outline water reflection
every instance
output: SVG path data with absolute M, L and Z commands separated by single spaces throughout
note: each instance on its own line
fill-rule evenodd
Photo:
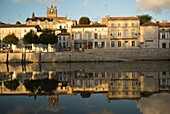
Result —
M 122 114 L 127 112 L 141 114 L 139 113 L 148 114 L 158 114 L 162 113 L 167 114 L 170 110 L 168 109 L 170 96 L 170 62 L 165 61 L 163 62 L 150 62 L 133 62 L 111 63 L 85 63 L 59 64 L 55 63 L 31 64 L 22 65 L 16 64 L 0 64 L 0 74 L 1 78 L 0 85 L 1 85 L 0 89 L 2 104 L 9 100 L 7 98 L 15 100 L 18 96 L 25 102 L 24 98 L 25 99 L 29 100 L 34 107 L 30 107 L 27 111 L 28 106 L 25 106 L 25 103 L 21 103 L 21 105 L 16 106 L 15 109 L 8 110 L 6 113 L 26 113 L 24 114 L 33 113 L 57 113 L 55 112 L 68 113 L 70 111 L 73 113 L 98 114 L 96 113 L 105 114 Z M 40 103 L 35 106 L 35 102 L 28 97 L 28 98 L 23 97 L 23 95 L 34 96 L 36 103 Z M 76 109 L 78 105 L 79 109 Z M 123 107 L 124 111 L 121 111 Z M 0 105 L 0 107 L 5 107 Z M 15 95 L 17 96 L 10 96 Z

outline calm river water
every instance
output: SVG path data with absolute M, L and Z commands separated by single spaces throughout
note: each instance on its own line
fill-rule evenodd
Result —
M 169 114 L 170 110 L 170 61 L 143 61 L 139 62 L 130 62 L 108 63 L 61 63 L 63 64 L 55 63 L 29 64 L 0 64 L 0 114 Z

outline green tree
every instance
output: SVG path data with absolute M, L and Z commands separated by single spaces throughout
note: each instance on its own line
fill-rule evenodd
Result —
M 21 24 L 21 22 L 17 21 L 16 24 Z
M 54 44 L 58 42 L 57 37 L 55 34 L 55 31 L 54 31 L 50 29 L 46 29 L 44 30 L 43 30 L 42 34 L 40 36 L 40 43 L 45 45 L 48 46 L 48 44 Z M 48 47 L 47 50 L 48 52 Z
M 88 17 L 81 17 L 79 20 L 79 24 L 84 24 L 86 25 L 90 24 L 91 21 L 90 20 Z
M 142 14 L 144 15 L 138 15 L 138 16 L 140 20 L 140 25 L 144 24 L 146 22 L 150 22 L 152 20 L 152 16 L 151 16 L 147 14 Z
M 28 31 L 28 33 L 24 35 L 23 42 L 23 43 L 28 45 L 28 44 L 32 45 L 30 44 L 36 44 L 40 43 L 39 38 L 36 33 L 32 30 L 31 29 L 29 33 Z
M 38 44 L 39 43 L 39 39 L 36 33 L 32 30 L 31 29 L 29 33 L 28 31 L 28 33 L 24 35 L 23 42 L 25 44 Z
M 3 43 L 10 45 L 10 50 L 12 45 L 12 44 L 17 45 L 19 40 L 18 39 L 14 33 L 10 34 L 9 34 L 3 39 Z

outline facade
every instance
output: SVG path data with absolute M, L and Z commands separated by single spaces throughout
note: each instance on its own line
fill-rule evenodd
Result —
M 96 25 L 73 25 L 72 28 L 72 42 L 75 50 L 84 49 L 89 49 L 100 48 L 104 48 L 108 47 L 109 40 L 107 35 L 108 29 L 106 25 L 102 25 L 98 24 Z
M 170 22 L 161 22 L 163 23 L 159 23 L 159 48 L 170 48 Z
M 19 25 L 15 24 L 16 25 L 0 25 L 0 35 L 1 41 L 2 41 L 4 37 L 10 34 L 14 33 L 19 40 L 19 44 L 16 46 L 13 45 L 12 48 L 13 51 L 21 51 L 23 47 L 22 41 L 21 41 L 25 34 L 26 34 L 32 30 L 36 32 L 38 34 L 40 34 L 41 28 L 39 26 L 35 25 L 27 25 L 23 24 Z M 2 48 L 6 46 L 2 44 L 1 45 Z
M 158 45 L 159 40 L 158 36 L 159 26 L 157 23 L 151 22 L 148 22 L 144 23 L 142 26 L 141 24 L 140 31 L 140 45 L 138 45 L 142 48 L 156 48 L 160 47 Z
M 140 98 L 140 89 L 139 82 L 138 78 L 139 76 L 137 72 L 112 72 L 109 79 L 109 86 L 108 97 L 107 95 L 108 99 L 108 100 L 115 99 L 136 99 Z
M 107 25 L 108 29 L 108 36 L 110 40 L 110 47 L 115 48 L 134 48 L 138 47 L 139 29 L 140 25 L 139 18 L 137 17 L 112 17 L 108 16 L 104 18 L 102 18 L 102 24 L 103 24 Z
M 72 43 L 71 42 L 70 33 L 68 33 L 66 29 L 62 29 L 61 32 L 62 33 L 57 34 L 58 42 L 58 46 L 59 50 L 62 49 L 71 49 L 71 45 Z
M 76 21 L 75 20 L 67 19 L 67 17 L 66 16 L 62 17 L 57 16 L 57 7 L 55 6 L 50 6 L 52 7 L 47 7 L 47 16 L 45 17 L 37 17 L 33 14 L 35 13 L 33 13 L 31 18 L 27 18 L 26 21 L 26 25 L 38 25 L 42 28 L 40 29 L 52 29 L 58 31 L 60 34 L 60 30 L 63 29 L 67 29 L 70 33 L 71 29 L 71 26 L 76 24 Z

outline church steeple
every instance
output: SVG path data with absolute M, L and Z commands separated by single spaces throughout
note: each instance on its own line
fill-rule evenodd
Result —
M 52 5 L 50 5 L 52 6 L 48 8 L 47 6 L 47 17 L 53 17 L 51 18 L 56 17 L 57 17 L 57 7 Z
M 32 16 L 32 18 L 35 18 L 35 15 L 33 11 Z

